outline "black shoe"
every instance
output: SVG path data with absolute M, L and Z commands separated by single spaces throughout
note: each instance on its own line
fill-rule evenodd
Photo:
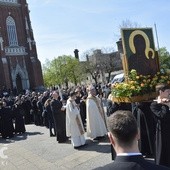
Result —
M 98 142 L 99 138 L 98 140 L 98 137 L 94 138 L 91 140 L 94 142 Z
M 105 136 L 100 136 L 96 138 L 98 138 L 98 140 L 105 139 Z
M 50 134 L 50 137 L 54 137 L 55 135 L 54 134 Z
M 74 146 L 74 149 L 78 149 L 82 146 Z
M 84 147 L 88 145 L 86 142 L 83 146 L 82 144 L 81 147 Z
M 63 140 L 65 141 L 58 141 L 58 143 L 65 143 L 67 141 Z
M 14 136 L 15 135 L 10 135 L 9 138 L 13 138 Z

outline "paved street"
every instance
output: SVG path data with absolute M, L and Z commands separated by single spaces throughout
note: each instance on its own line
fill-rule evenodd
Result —
M 62 144 L 58 144 L 55 137 L 49 137 L 49 132 L 47 128 L 33 125 L 27 125 L 26 128 L 27 131 L 26 134 L 16 136 L 12 139 L 4 140 L 0 137 L 0 170 L 19 170 L 17 169 L 24 170 L 46 170 L 44 169 L 57 170 L 55 169 L 62 170 L 72 169 L 77 170 L 86 170 L 93 169 L 99 166 L 102 166 L 106 164 L 111 162 L 110 145 L 107 139 L 103 140 L 98 143 L 94 143 L 87 138 L 88 145 L 78 150 L 74 149 L 70 142 Z

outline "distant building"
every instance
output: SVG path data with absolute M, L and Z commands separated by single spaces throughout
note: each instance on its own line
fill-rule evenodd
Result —
M 99 49 L 95 50 L 92 55 L 88 56 L 87 55 L 87 59 L 89 63 L 93 63 L 94 66 L 96 66 L 96 70 L 98 71 L 98 82 L 104 83 L 108 82 L 108 79 L 112 79 L 115 75 L 123 72 L 123 68 L 122 64 L 121 55 L 123 52 L 122 47 L 122 43 L 120 39 L 117 43 L 118 51 L 108 53 L 104 53 Z M 92 77 L 89 74 L 88 79 L 91 81 L 93 81 Z M 109 76 L 107 71 L 111 71 L 111 75 L 109 78 Z
M 36 45 L 33 34 L 29 13 L 28 5 L 26 0 L 0 0 L 0 76 L 1 80 L 0 81 L 0 89 L 4 88 L 11 89 L 17 89 L 18 93 L 26 89 L 34 89 L 39 88 L 43 86 L 43 78 L 42 73 L 41 64 L 37 56 Z

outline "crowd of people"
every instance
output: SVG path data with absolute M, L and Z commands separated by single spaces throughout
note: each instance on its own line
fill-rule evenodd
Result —
M 26 130 L 25 127 L 26 124 L 34 124 L 38 126 L 46 126 L 49 130 L 49 134 L 52 138 L 52 136 L 56 136 L 57 141 L 60 143 L 66 142 L 70 136 L 74 147 L 78 147 L 77 146 L 74 141 L 74 133 L 73 130 L 77 125 L 71 121 L 72 116 L 75 112 L 79 117 L 79 122 L 82 127 L 83 135 L 86 130 L 86 109 L 87 111 L 86 101 L 88 97 L 88 91 L 87 87 L 82 86 L 78 86 L 67 89 L 61 89 L 58 87 L 51 90 L 44 91 L 43 93 L 26 91 L 24 94 L 16 95 L 17 96 L 11 95 L 7 92 L 1 94 L 0 103 L 0 137 L 5 139 L 10 138 L 19 133 L 25 133 Z M 98 95 L 103 94 L 104 90 L 100 86 L 96 86 L 96 90 Z M 96 135 L 102 136 L 106 135 L 107 131 L 106 130 L 106 126 L 104 125 L 105 131 L 101 134 Z M 87 129 L 91 130 L 90 124 Z M 103 102 L 99 101 L 99 106 Z M 95 127 L 92 129 L 95 130 Z M 97 136 L 93 137 L 96 138 Z
M 38 126 L 46 126 L 49 130 L 49 136 L 51 137 L 55 136 L 58 143 L 66 143 L 70 137 L 72 145 L 76 149 L 86 145 L 85 131 L 87 133 L 87 137 L 91 138 L 94 142 L 99 140 L 105 138 L 109 130 L 109 137 L 111 144 L 112 159 L 119 162 L 112 167 L 118 167 L 120 161 L 124 162 L 124 158 L 119 159 L 119 156 L 135 156 L 134 159 L 125 158 L 127 162 L 133 162 L 134 167 L 138 166 L 138 169 L 147 169 L 145 166 L 152 168 L 152 164 L 145 163 L 140 155 L 145 153 L 148 148 L 146 144 L 148 140 L 149 145 L 153 150 L 151 153 L 154 158 L 157 165 L 162 165 L 170 167 L 170 149 L 169 145 L 170 139 L 169 127 L 170 115 L 170 87 L 164 84 L 157 87 L 158 96 L 156 100 L 150 103 L 146 102 L 143 108 L 140 103 L 135 104 L 119 103 L 114 103 L 109 99 L 109 95 L 111 92 L 111 88 L 109 85 L 104 88 L 97 86 L 96 87 L 92 85 L 87 87 L 81 86 L 73 87 L 67 90 L 58 88 L 41 93 L 29 92 L 23 95 L 14 96 L 12 97 L 8 95 L 4 96 L 0 99 L 0 137 L 4 138 L 4 139 L 13 137 L 15 135 L 25 133 L 25 124 L 31 124 L 33 123 Z M 145 119 L 148 114 L 153 118 L 154 124 L 153 128 L 149 127 L 152 123 Z M 107 111 L 105 112 L 103 108 L 103 98 L 107 98 Z M 145 137 L 146 133 L 148 138 L 152 137 L 148 135 L 150 130 L 154 131 L 153 136 L 151 141 L 147 139 Z M 153 166 L 155 169 L 164 168 L 157 166 Z M 140 131 L 140 133 L 136 129 L 136 123 Z M 145 125 L 140 122 L 144 119 Z M 136 154 L 137 156 L 140 161 L 136 161 Z M 119 121 L 121 116 L 123 122 Z M 131 117 L 132 114 L 135 118 L 135 120 Z M 122 129 L 116 129 L 117 127 L 121 128 L 122 125 Z M 143 162 L 144 166 L 142 165 L 139 162 Z M 120 135 L 122 132 L 125 136 Z M 132 122 L 134 124 L 131 128 Z M 140 145 L 139 149 L 136 147 Z M 127 163 L 123 165 L 126 167 Z M 132 130 L 134 130 L 131 136 Z M 126 123 L 125 125 L 121 123 Z

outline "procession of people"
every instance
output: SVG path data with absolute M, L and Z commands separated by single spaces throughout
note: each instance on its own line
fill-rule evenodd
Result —
M 0 138 L 7 139 L 12 138 L 16 135 L 26 133 L 26 124 L 34 124 L 37 126 L 44 126 L 49 128 L 49 136 L 51 137 L 55 136 L 58 143 L 64 143 L 70 141 L 74 148 L 78 149 L 86 145 L 86 138 L 88 137 L 94 142 L 104 139 L 107 139 L 107 118 L 113 114 L 118 110 L 131 110 L 137 120 L 139 126 L 138 116 L 137 116 L 133 105 L 124 103 L 116 103 L 110 100 L 109 95 L 107 100 L 105 92 L 108 91 L 112 92 L 110 89 L 106 90 L 97 90 L 94 85 L 90 85 L 85 88 L 80 86 L 65 90 L 65 96 L 64 100 L 59 91 L 64 89 L 57 89 L 49 90 L 42 93 L 29 92 L 27 94 L 15 96 L 2 96 L 0 103 Z M 145 108 L 146 102 L 144 107 L 138 105 L 138 112 L 140 112 L 140 116 L 144 114 L 144 124 L 142 123 L 143 117 L 140 118 L 140 124 L 141 138 L 138 142 L 141 153 L 146 156 L 153 157 L 158 165 L 162 165 L 170 167 L 170 162 L 169 157 L 170 151 L 168 143 L 170 138 L 169 129 L 170 101 L 169 97 L 170 93 L 170 86 L 157 87 L 158 97 L 156 101 L 151 102 Z M 116 156 L 113 146 L 111 147 L 112 159 L 114 160 Z M 103 105 L 103 101 L 107 101 L 107 110 L 104 112 Z M 147 143 L 148 139 L 151 144 L 151 149 Z M 146 120 L 150 114 L 150 122 Z M 109 84 L 106 88 L 111 88 Z M 146 127 L 146 122 L 147 124 L 147 130 Z
M 95 127 L 90 127 L 89 122 L 91 121 L 93 114 L 91 113 L 91 118 L 86 121 L 86 109 L 89 115 L 88 107 L 87 109 L 86 104 L 86 99 L 88 102 L 89 98 L 87 100 L 89 88 L 79 86 L 75 86 L 66 90 L 62 88 L 62 96 L 59 87 L 46 91 L 42 93 L 33 91 L 32 93 L 28 91 L 24 94 L 20 94 L 15 96 L 7 93 L 5 95 L 1 94 L 0 103 L 0 137 L 6 139 L 11 138 L 18 134 L 23 134 L 27 131 L 25 125 L 30 124 L 34 124 L 37 126 L 44 126 L 49 128 L 49 136 L 51 137 L 55 136 L 58 143 L 62 143 L 66 142 L 70 137 L 74 148 L 80 145 L 75 143 L 77 136 L 81 136 L 82 144 L 83 146 L 85 143 L 85 139 L 84 135 L 87 127 L 92 133 L 96 133 Z M 102 114 L 104 115 L 99 114 L 102 107 L 102 102 L 99 98 L 99 103 L 96 103 L 96 108 L 99 109 L 97 115 L 98 113 L 99 120 L 103 121 L 103 127 L 102 134 L 99 134 L 99 136 L 104 136 L 107 134 L 105 118 L 104 111 Z M 77 125 L 79 127 L 76 129 Z M 75 114 L 75 117 L 72 116 Z

